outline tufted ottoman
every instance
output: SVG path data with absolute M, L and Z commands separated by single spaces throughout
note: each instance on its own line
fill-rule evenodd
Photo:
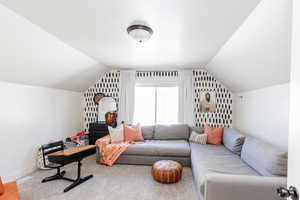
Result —
M 159 182 L 168 184 L 170 183 L 174 183 L 178 182 L 181 178 L 182 174 L 182 170 L 183 168 L 181 164 L 175 161 L 169 160 L 162 160 L 154 163 L 152 167 L 152 175 L 155 180 Z

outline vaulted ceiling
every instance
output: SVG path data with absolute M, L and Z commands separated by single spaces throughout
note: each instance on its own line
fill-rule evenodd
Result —
M 68 44 L 101 62 L 108 66 L 130 68 L 149 67 L 153 68 L 160 67 L 189 67 L 197 65 L 200 66 L 205 64 L 212 58 L 235 31 L 255 7 L 260 0 L 228 0 L 224 1 L 216 0 L 125 0 L 91 0 L 87 1 L 81 0 L 28 0 L 24 1 L 16 0 L 0 0 L 1 3 L 16 12 Z M 143 45 L 137 45 L 134 40 L 127 35 L 126 30 L 128 26 L 137 20 L 141 20 L 146 22 L 154 29 L 153 38 Z
M 116 68 L 149 68 L 153 69 L 172 68 L 187 68 L 204 66 L 219 78 L 229 87 L 236 91 L 252 89 L 258 86 L 249 80 L 245 87 L 241 82 L 232 81 L 245 71 L 251 70 L 250 64 L 242 65 L 240 60 L 231 66 L 234 54 L 222 53 L 228 51 L 239 51 L 237 55 L 242 54 L 241 47 L 246 44 L 246 53 L 251 48 L 252 35 L 247 35 L 247 29 L 241 33 L 243 39 L 234 39 L 241 24 L 246 27 L 251 13 L 255 13 L 261 0 L 228 0 L 224 1 L 216 0 L 153 0 L 149 1 L 143 0 L 91 0 L 87 1 L 79 0 L 28 0 L 24 1 L 16 0 L 0 0 L 0 19 L 1 24 L 0 51 L 0 80 L 78 91 L 82 91 L 95 81 L 99 75 L 109 67 Z M 146 43 L 138 45 L 126 32 L 126 28 L 136 21 L 144 21 L 151 26 L 154 31 L 152 38 Z M 258 20 L 250 20 L 251 33 L 259 36 L 261 27 L 269 23 L 276 26 L 286 23 L 285 18 L 278 23 L 271 21 L 262 14 L 257 17 L 264 17 L 263 23 Z M 288 31 L 280 31 L 273 39 L 286 36 Z M 228 46 L 238 46 L 234 40 L 241 41 L 240 46 L 227 50 Z M 249 60 L 253 60 L 257 56 L 255 52 L 249 55 Z M 274 16 L 267 6 L 264 11 Z M 230 76 L 232 70 L 236 70 L 235 77 Z M 269 64 L 273 64 L 286 56 L 277 59 Z M 269 85 L 261 80 L 260 86 Z M 285 15 L 287 12 L 276 12 L 280 15 Z M 265 31 L 262 35 L 274 33 Z M 255 42 L 260 43 L 265 36 Z M 271 56 L 279 55 L 281 51 L 278 52 Z M 223 55 L 229 56 L 227 61 Z M 246 54 L 242 57 L 247 61 Z M 284 61 L 281 66 L 288 64 Z M 273 47 L 269 44 L 268 49 Z

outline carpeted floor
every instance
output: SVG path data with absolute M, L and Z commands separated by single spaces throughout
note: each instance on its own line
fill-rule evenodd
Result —
M 18 183 L 22 200 L 104 200 L 184 200 L 197 200 L 194 189 L 192 173 L 190 168 L 184 168 L 182 180 L 175 184 L 161 184 L 154 181 L 151 175 L 151 166 L 123 165 L 115 165 L 112 167 L 108 167 L 101 165 L 95 164 L 95 157 L 92 156 L 84 160 L 82 169 L 83 175 L 93 174 L 95 177 L 66 193 L 63 193 L 63 189 L 71 183 L 63 180 L 58 180 L 42 184 L 41 181 L 43 178 L 54 174 L 56 171 L 37 171 L 19 180 Z M 76 165 L 71 165 L 64 168 L 67 170 L 66 177 L 76 177 Z

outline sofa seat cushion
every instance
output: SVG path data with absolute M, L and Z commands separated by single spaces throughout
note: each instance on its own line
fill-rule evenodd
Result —
M 122 153 L 125 155 L 136 155 L 155 156 L 169 156 L 186 157 L 190 156 L 190 147 L 188 142 L 184 140 L 145 140 L 145 142 L 143 143 L 132 144 Z
M 191 149 L 191 158 L 193 174 L 196 185 L 200 190 L 203 196 L 204 190 L 204 183 L 206 174 L 215 173 L 231 174 L 240 175 L 253 175 L 255 176 L 260 175 L 256 171 L 243 162 L 238 155 L 234 154 L 223 146 L 224 145 L 219 146 L 211 145 L 203 145 L 192 143 L 190 143 Z

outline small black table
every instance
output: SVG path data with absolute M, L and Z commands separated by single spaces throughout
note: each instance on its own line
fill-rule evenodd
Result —
M 68 180 L 74 182 L 66 188 L 65 187 L 64 192 L 68 192 L 68 191 L 84 182 L 93 177 L 93 175 L 90 175 L 85 177 L 81 177 L 81 170 L 82 162 L 81 164 L 82 159 L 95 153 L 96 149 L 96 145 L 84 145 L 86 146 L 81 146 L 72 148 L 62 151 L 55 152 L 48 155 L 48 160 L 53 163 L 62 164 L 60 165 L 65 165 L 69 164 L 73 162 L 78 162 L 77 177 L 75 180 L 67 178 L 68 179 L 64 178 L 64 180 Z

